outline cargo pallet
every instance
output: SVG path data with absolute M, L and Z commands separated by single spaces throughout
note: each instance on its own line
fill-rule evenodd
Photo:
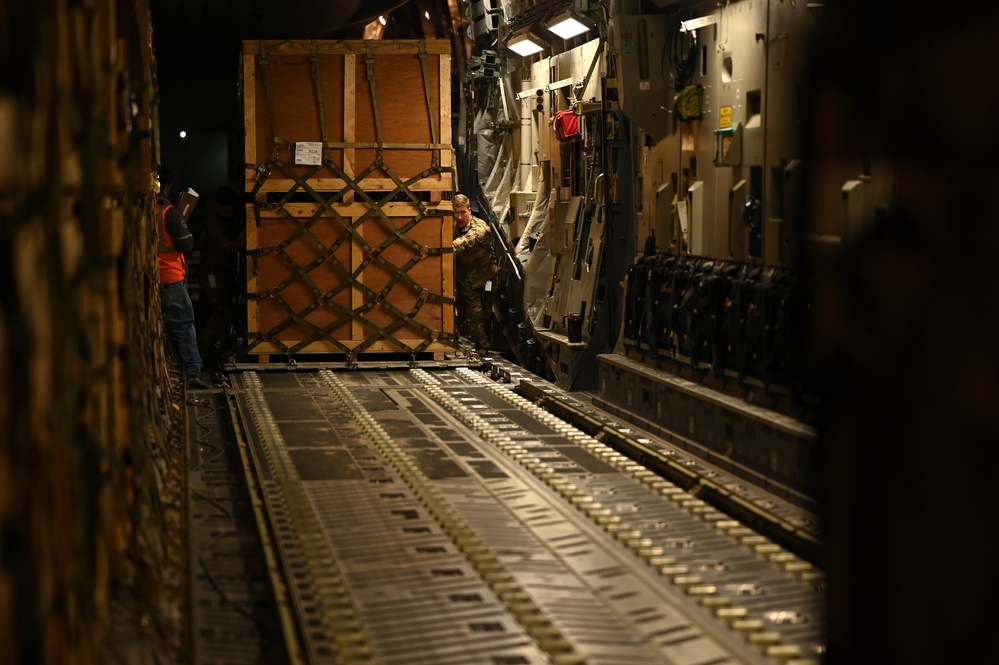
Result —
M 247 241 L 246 283 L 248 355 L 266 360 L 271 354 L 283 358 L 309 354 L 339 354 L 346 358 L 375 353 L 438 354 L 456 349 L 452 247 L 453 156 L 450 144 L 450 43 L 444 40 L 367 41 L 244 41 L 242 72 L 246 145 Z

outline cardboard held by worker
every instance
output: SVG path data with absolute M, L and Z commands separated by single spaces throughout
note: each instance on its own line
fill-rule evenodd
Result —
M 181 196 L 177 206 L 186 221 L 190 221 L 191 215 L 192 212 L 199 199 L 199 194 L 191 188 L 188 188 Z

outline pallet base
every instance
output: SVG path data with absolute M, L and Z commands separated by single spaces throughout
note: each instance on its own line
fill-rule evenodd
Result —
M 227 370 L 269 369 L 279 370 L 296 369 L 339 368 L 359 369 L 372 368 L 402 368 L 431 365 L 466 366 L 470 363 L 465 355 L 459 356 L 455 350 L 450 352 L 438 351 L 431 351 L 414 354 L 400 353 L 365 353 L 350 355 L 342 353 L 316 354 L 294 354 L 290 356 L 274 354 L 248 354 L 229 364 Z

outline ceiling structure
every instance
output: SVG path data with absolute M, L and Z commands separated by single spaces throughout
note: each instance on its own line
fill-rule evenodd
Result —
M 150 0 L 154 49 L 157 65 L 161 124 L 168 127 L 181 123 L 187 128 L 217 130 L 230 125 L 239 72 L 239 56 L 244 40 L 265 39 L 327 39 L 362 38 L 364 25 L 380 16 L 406 5 L 409 0 Z
M 204 60 L 202 56 L 249 39 L 325 39 L 342 37 L 342 32 L 361 26 L 382 15 L 405 4 L 407 0 L 150 0 L 156 51 L 164 57 L 195 61 Z

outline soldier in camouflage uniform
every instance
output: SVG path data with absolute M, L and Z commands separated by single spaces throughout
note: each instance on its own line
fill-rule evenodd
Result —
M 484 310 L 488 308 L 491 281 L 498 271 L 493 252 L 493 242 L 490 227 L 486 222 L 472 215 L 468 197 L 458 193 L 453 199 L 456 231 L 453 243 L 455 257 L 455 281 L 459 302 L 459 330 L 469 337 L 478 349 L 488 349 L 489 341 Z

